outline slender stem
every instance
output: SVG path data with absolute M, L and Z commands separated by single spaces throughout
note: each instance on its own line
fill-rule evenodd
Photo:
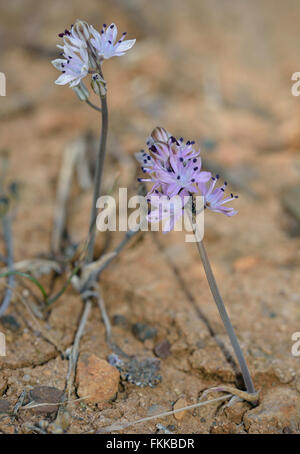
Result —
M 91 102 L 90 102 L 87 98 L 86 103 L 95 110 L 99 112 L 102 112 L 102 109 L 97 106 Z
M 67 377 L 66 384 L 66 391 L 68 398 L 70 397 L 72 390 L 78 357 L 79 353 L 79 349 L 80 341 L 83 335 L 86 324 L 92 308 L 92 301 L 88 299 L 85 303 L 83 312 L 75 337 L 69 359 L 69 364 Z
M 114 424 L 110 426 L 101 427 L 96 433 L 98 434 L 102 433 L 122 430 L 129 427 L 139 423 L 149 421 L 157 418 L 161 418 L 176 414 L 177 413 L 197 408 L 213 403 L 223 401 L 232 397 L 232 394 L 228 394 L 224 396 L 202 402 L 200 402 L 187 406 L 173 410 L 161 413 L 136 420 L 119 424 Z
M 3 231 L 5 246 L 6 244 L 7 261 L 7 265 L 11 272 L 13 265 L 13 244 L 11 226 L 11 216 L 7 214 L 2 218 Z M 13 295 L 13 289 L 15 285 L 15 278 L 14 273 L 7 273 L 7 283 L 8 285 L 4 295 L 4 298 L 0 307 L 0 317 L 4 315 L 10 303 L 11 299 Z
M 254 385 L 243 354 L 233 327 L 227 312 L 221 296 L 216 283 L 206 252 L 203 241 L 197 241 L 197 246 L 204 268 L 211 292 L 213 296 L 221 317 L 229 337 L 239 363 L 242 373 L 246 387 L 248 393 L 255 393 Z
M 100 275 L 106 268 L 111 262 L 114 258 L 118 256 L 126 245 L 131 239 L 133 237 L 141 230 L 137 229 L 139 230 L 128 230 L 125 235 L 123 239 L 117 246 L 114 250 L 115 254 L 108 259 L 107 262 L 102 265 L 95 273 L 96 279 L 98 279 Z
M 102 109 L 101 115 L 102 119 L 102 124 L 100 144 L 97 160 L 94 187 L 94 191 L 91 214 L 89 231 L 90 235 L 90 238 L 88 246 L 86 259 L 86 263 L 92 262 L 93 258 L 95 239 L 96 234 L 95 230 L 96 216 L 96 204 L 98 199 L 100 195 L 101 188 L 101 184 L 106 148 L 106 144 L 108 128 L 108 116 L 107 101 L 106 96 L 100 96 Z
M 92 281 L 96 281 L 99 279 L 100 275 L 116 257 L 120 254 L 123 249 L 133 236 L 137 234 L 140 230 L 139 229 L 137 230 L 128 230 L 125 235 L 123 239 L 117 246 L 114 250 L 112 254 L 106 254 L 108 255 L 107 260 L 104 260 L 97 270 L 95 269 L 83 286 L 82 291 L 86 290 L 91 282 Z

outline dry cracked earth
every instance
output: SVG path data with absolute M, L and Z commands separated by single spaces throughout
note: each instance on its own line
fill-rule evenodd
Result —
M 300 433 L 300 358 L 292 355 L 292 334 L 300 331 L 300 128 L 300 99 L 291 95 L 291 75 L 300 69 L 300 7 L 298 2 L 290 0 L 283 4 L 269 0 L 248 2 L 232 1 L 118 1 L 75 0 L 71 2 L 26 0 L 2 1 L 0 25 L 1 70 L 7 76 L 7 96 L 0 99 L 0 147 L 9 151 L 8 179 L 19 183 L 20 191 L 13 224 L 14 261 L 49 257 L 57 183 L 64 149 L 71 141 L 88 133 L 98 136 L 100 123 L 97 113 L 78 101 L 70 89 L 53 85 L 57 74 L 50 62 L 56 55 L 57 34 L 79 17 L 99 27 L 102 22 L 114 22 L 131 37 L 137 37 L 137 44 L 127 56 L 106 62 L 104 70 L 109 92 L 110 129 L 103 191 L 117 192 L 124 185 L 132 196 L 137 190 L 138 167 L 133 154 L 143 147 L 149 132 L 157 125 L 163 125 L 177 136 L 196 140 L 201 147 L 205 167 L 219 173 L 240 197 L 234 204 L 240 213 L 231 219 L 211 212 L 205 216 L 205 243 L 219 285 L 260 396 L 259 405 L 254 408 L 244 401 L 224 409 L 221 403 L 213 403 L 182 414 L 139 423 L 120 432 L 127 433 Z M 79 387 L 89 363 L 107 359 L 112 352 L 106 341 L 105 330 L 98 307 L 93 307 L 80 346 L 80 366 L 71 403 L 58 424 L 56 417 L 57 406 L 25 408 L 26 403 L 45 399 L 42 386 L 51 386 L 56 398 L 65 387 L 68 361 L 61 353 L 71 346 L 84 305 L 75 290 L 69 288 L 42 319 L 32 315 L 31 307 L 42 313 L 40 295 L 34 286 L 23 280 L 23 287 L 18 286 L 6 316 L 0 320 L 0 330 L 6 334 L 7 356 L 0 358 L 0 433 L 21 433 L 66 431 L 70 433 L 94 432 L 113 424 L 120 424 L 171 410 L 177 401 L 186 406 L 198 402 L 204 390 L 220 384 L 241 386 L 241 381 L 226 334 L 211 296 L 195 245 L 184 241 L 184 232 L 165 234 L 148 232 L 133 239 L 101 276 L 101 288 L 112 326 L 114 342 L 127 354 L 150 359 L 159 358 L 161 382 L 154 387 L 140 387 L 125 380 L 124 374 L 119 382 L 117 395 L 103 406 L 84 398 Z M 75 183 L 68 209 L 68 231 L 74 243 L 84 240 L 88 229 L 91 190 L 81 191 Z M 119 242 L 123 233 L 98 234 L 96 255 L 112 250 Z M 66 277 L 50 273 L 39 278 L 45 287 L 53 292 L 61 287 Z M 14 415 L 15 406 L 23 398 L 23 404 Z M 2 278 L 1 294 L 5 292 L 5 282 Z

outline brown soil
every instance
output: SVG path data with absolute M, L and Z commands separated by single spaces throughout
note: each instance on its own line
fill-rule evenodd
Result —
M 65 2 L 59 0 L 1 2 L 1 26 L 0 30 L 1 70 L 7 76 L 7 96 L 0 99 L 0 147 L 10 150 L 11 160 L 9 179 L 21 183 L 20 198 L 13 226 L 15 262 L 49 253 L 58 173 L 64 148 L 72 139 L 89 131 L 98 134 L 100 120 L 92 109 L 78 101 L 70 89 L 53 85 L 58 73 L 50 64 L 59 32 L 79 17 L 98 27 L 104 22 L 116 22 L 120 30 L 137 39 L 137 44 L 127 56 L 106 62 L 104 70 L 109 92 L 110 127 L 104 187 L 108 189 L 117 177 L 117 186 L 128 186 L 132 195 L 136 190 L 137 165 L 133 161 L 133 153 L 142 148 L 149 133 L 157 125 L 163 125 L 175 135 L 194 139 L 202 145 L 204 161 L 231 176 L 240 197 L 235 204 L 240 213 L 231 219 L 212 213 L 206 214 L 205 241 L 213 268 L 261 399 L 257 409 L 243 402 L 223 411 L 217 402 L 186 413 L 181 419 L 171 416 L 132 426 L 124 433 L 156 433 L 160 423 L 175 433 L 300 433 L 300 359 L 291 355 L 292 334 L 300 330 L 300 246 L 297 230 L 300 220 L 287 213 L 282 204 L 282 192 L 300 183 L 300 134 L 299 130 L 300 100 L 291 95 L 291 74 L 300 70 L 299 47 L 300 5 L 291 0 L 281 5 L 270 0 L 247 2 L 181 1 L 177 0 L 124 2 L 92 0 Z M 123 381 L 115 401 L 102 411 L 81 400 L 70 406 L 68 433 L 81 433 L 171 410 L 180 398 L 189 405 L 197 402 L 203 390 L 219 384 L 240 385 L 236 369 L 228 358 L 231 348 L 210 293 L 195 245 L 184 242 L 184 233 L 148 233 L 134 240 L 102 275 L 101 284 L 109 316 L 124 315 L 128 324 L 113 325 L 113 338 L 128 355 L 152 356 L 156 342 L 168 339 L 172 353 L 161 361 L 161 383 L 154 388 L 141 388 Z M 6 334 L 7 356 L 0 359 L 0 399 L 7 401 L 12 409 L 24 389 L 44 385 L 64 389 L 68 363 L 36 327 L 19 299 L 15 297 L 8 312 L 19 323 L 18 327 L 0 324 L 0 330 Z M 69 289 L 54 306 L 47 320 L 39 323 L 63 350 L 71 346 L 84 305 L 74 290 Z M 98 308 L 94 307 L 79 349 L 105 359 L 112 352 L 105 340 L 105 331 Z M 69 230 L 74 241 L 84 240 L 88 229 L 91 192 L 75 192 L 70 207 Z M 20 409 L 17 419 L 2 411 L 0 406 L 0 433 L 29 433 L 43 418 L 31 409 Z M 157 337 L 141 342 L 132 334 L 131 325 L 139 322 L 157 328 Z M 97 236 L 97 251 L 112 249 L 122 238 L 122 233 Z M 51 281 L 45 276 L 42 281 L 48 289 Z

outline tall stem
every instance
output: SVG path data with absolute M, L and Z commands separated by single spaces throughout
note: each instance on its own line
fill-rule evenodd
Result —
M 94 187 L 94 192 L 92 205 L 90 222 L 89 233 L 90 238 L 87 250 L 86 263 L 90 263 L 93 259 L 95 239 L 96 233 L 95 225 L 96 221 L 96 204 L 100 194 L 103 169 L 105 157 L 106 147 L 107 134 L 108 130 L 108 117 L 107 100 L 106 96 L 100 96 L 101 102 L 101 110 L 102 108 L 101 117 L 101 132 L 100 145 L 97 160 Z
M 6 246 L 7 260 L 7 264 L 9 271 L 12 271 L 13 265 L 14 264 L 13 259 L 13 243 L 11 227 L 11 215 L 5 214 L 2 220 L 3 231 L 4 241 Z M 13 295 L 13 288 L 15 285 L 15 277 L 13 273 L 8 275 L 7 283 L 8 285 L 4 295 L 4 298 L 0 306 L 0 317 L 2 317 L 7 309 L 9 305 Z
M 197 241 L 197 246 L 204 268 L 211 292 L 213 296 L 221 317 L 234 350 L 240 366 L 246 387 L 248 393 L 255 393 L 254 385 L 243 354 L 233 327 L 227 312 L 221 296 L 216 283 L 206 252 L 203 241 Z

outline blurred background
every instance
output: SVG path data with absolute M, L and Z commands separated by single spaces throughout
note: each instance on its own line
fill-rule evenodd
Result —
M 100 29 L 103 23 L 116 22 L 120 34 L 126 30 L 128 39 L 137 38 L 137 43 L 127 55 L 104 62 L 103 70 L 108 86 L 109 122 L 108 155 L 105 167 L 104 192 L 125 185 L 132 194 L 136 192 L 139 169 L 133 158 L 135 152 L 143 148 L 147 137 L 156 125 L 163 126 L 176 136 L 196 141 L 201 147 L 205 167 L 229 182 L 230 190 L 240 195 L 234 206 L 240 214 L 229 219 L 213 213 L 207 213 L 205 238 L 210 257 L 256 383 L 266 394 L 266 421 L 257 422 L 256 413 L 251 413 L 241 431 L 281 431 L 287 426 L 299 431 L 300 362 L 290 354 L 292 333 L 300 330 L 300 239 L 300 98 L 291 95 L 292 74 L 300 70 L 300 5 L 298 1 L 247 0 L 151 0 L 92 0 L 78 1 L 0 0 L 0 69 L 7 77 L 7 96 L 0 98 L 0 148 L 10 152 L 9 180 L 20 182 L 18 209 L 13 227 L 16 260 L 39 256 L 49 251 L 58 176 L 65 147 L 77 137 L 99 135 L 100 119 L 94 111 L 77 99 L 72 90 L 53 84 L 59 74 L 50 63 L 57 55 L 58 34 L 79 18 Z M 156 340 L 168 339 L 173 354 L 162 365 L 163 383 L 154 391 L 142 390 L 139 398 L 132 385 L 107 417 L 112 422 L 123 414 L 135 416 L 135 408 L 141 408 L 142 416 L 151 405 L 166 405 L 182 395 L 190 403 L 194 402 L 203 388 L 224 381 L 230 383 L 235 382 L 235 372 L 216 343 L 216 339 L 229 344 L 211 298 L 194 245 L 184 243 L 181 232 L 169 235 L 151 234 L 134 243 L 103 276 L 104 293 L 108 303 L 110 315 L 121 314 L 131 323 L 140 322 L 156 326 L 158 337 L 142 343 L 124 326 L 115 326 L 117 337 L 130 354 L 154 350 Z M 73 198 L 69 208 L 69 227 L 74 241 L 82 241 L 88 229 L 91 192 L 73 188 Z M 67 321 L 70 314 L 81 314 L 81 302 L 69 292 L 62 307 L 54 308 L 50 321 L 59 339 L 71 340 L 77 322 Z M 218 421 L 212 411 L 207 409 L 206 420 L 199 423 L 199 414 L 191 414 L 180 422 L 172 420 L 176 432 L 192 431 L 201 432 L 239 430 L 226 420 Z M 83 348 L 90 351 L 108 352 L 99 318 L 92 321 Z M 293 414 L 276 413 L 279 423 L 266 429 L 273 416 L 273 407 L 281 398 L 295 406 Z M 98 238 L 97 253 L 112 247 L 121 237 L 117 235 Z M 63 366 L 58 362 L 55 379 L 50 370 L 47 380 L 59 387 L 59 370 L 63 381 Z M 154 432 L 156 423 L 148 423 L 131 430 Z M 91 424 L 89 414 L 83 424 L 73 430 L 81 431 Z M 12 398 L 19 385 L 17 378 L 11 392 Z M 26 346 L 21 334 L 14 341 Z M 195 317 L 195 308 L 201 307 L 200 318 Z

